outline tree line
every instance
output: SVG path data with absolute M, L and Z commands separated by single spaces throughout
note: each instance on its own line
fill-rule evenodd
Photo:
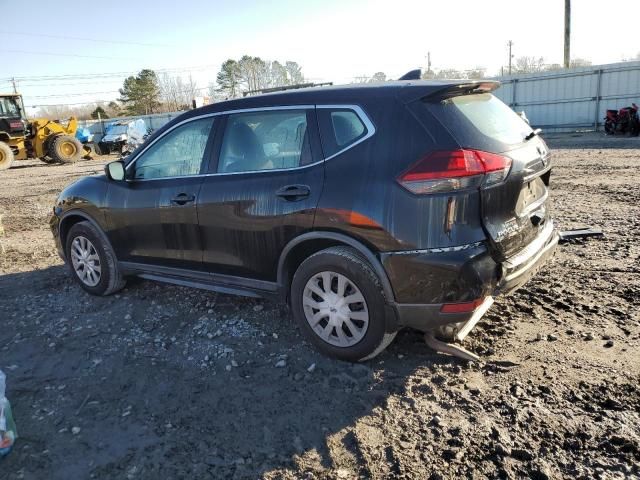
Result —
M 130 115 L 141 115 L 185 110 L 190 108 L 195 97 L 209 97 L 210 102 L 241 97 L 246 94 L 268 88 L 305 83 L 302 67 L 295 61 L 287 61 L 283 63 L 254 56 L 245 55 L 238 59 L 229 59 L 223 62 L 216 76 L 215 82 L 211 82 L 205 87 L 199 87 L 193 77 L 172 76 L 166 73 L 159 75 L 152 69 L 143 69 L 136 75 L 127 77 L 119 91 L 120 95 L 118 101 L 102 102 L 75 107 L 67 107 L 61 106 L 41 108 L 39 114 L 53 118 L 64 118 L 73 114 L 81 118 L 106 118 Z M 487 78 L 486 68 L 478 66 L 467 70 L 447 68 L 423 71 L 422 79 L 476 79 Z M 559 64 L 547 64 L 543 57 L 521 56 L 514 59 L 511 68 L 511 74 L 519 74 L 558 70 L 564 68 Z M 353 77 L 352 83 L 382 82 L 394 79 L 389 77 L 383 72 L 379 71 L 370 76 L 364 75 Z M 577 58 L 571 61 L 571 68 L 592 65 L 589 60 Z M 508 69 L 504 66 L 497 75 L 507 75 Z
M 199 88 L 191 75 L 186 80 L 179 76 L 171 76 L 166 73 L 159 75 L 153 70 L 143 69 L 137 75 L 127 77 L 119 90 L 120 96 L 116 105 L 109 104 L 109 110 L 99 104 L 91 113 L 91 118 L 108 118 L 112 115 L 140 115 L 185 110 L 191 108 L 192 101 L 197 97 L 209 96 L 210 101 L 237 98 L 247 93 L 267 88 L 305 83 L 302 69 L 297 62 L 287 61 L 283 64 L 277 61 L 264 60 L 259 57 L 244 55 L 239 60 L 229 59 L 224 62 L 216 76 L 216 83 L 211 82 L 206 88 Z

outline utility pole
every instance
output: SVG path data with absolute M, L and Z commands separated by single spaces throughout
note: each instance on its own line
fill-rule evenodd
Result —
M 430 51 L 428 51 L 427 56 L 427 73 L 431 74 L 431 58 Z
M 13 93 L 15 94 L 19 93 L 17 91 L 17 87 L 15 77 L 12 78 L 13 89 Z
M 571 0 L 565 0 L 564 25 L 564 67 L 569 69 L 570 65 L 570 44 L 571 22 Z
M 511 75 L 512 73 L 512 57 L 513 59 L 512 50 L 513 42 L 514 41 L 510 40 L 508 42 L 509 53 L 508 64 L 508 74 Z

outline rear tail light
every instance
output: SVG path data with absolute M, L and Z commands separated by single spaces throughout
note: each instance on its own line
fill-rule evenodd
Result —
M 415 194 L 427 194 L 447 192 L 495 184 L 503 181 L 508 175 L 511 165 L 511 159 L 504 156 L 477 150 L 463 149 L 433 152 L 412 165 L 397 178 L 398 182 L 405 188 Z

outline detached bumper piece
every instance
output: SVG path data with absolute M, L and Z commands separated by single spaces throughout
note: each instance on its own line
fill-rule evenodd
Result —
M 466 321 L 455 324 L 451 324 L 440 327 L 438 331 L 440 336 L 458 342 L 462 342 L 488 310 L 494 302 L 493 297 L 486 297 L 474 311 L 471 317 Z M 425 333 L 424 339 L 426 344 L 432 349 L 438 352 L 449 354 L 468 361 L 480 361 L 480 357 L 458 345 L 437 339 L 433 330 Z
M 559 243 L 566 243 L 576 239 L 582 239 L 592 237 L 602 237 L 604 236 L 603 232 L 599 229 L 585 228 L 577 229 L 563 231 L 559 232 Z

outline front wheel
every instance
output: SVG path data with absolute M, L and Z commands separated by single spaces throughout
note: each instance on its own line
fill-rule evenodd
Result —
M 366 260 L 354 249 L 347 247 L 332 247 L 313 254 L 300 265 L 293 278 L 291 289 L 291 303 L 295 319 L 305 335 L 319 351 L 330 357 L 353 362 L 371 359 L 383 351 L 395 337 L 396 331 L 387 331 L 385 317 L 385 299 L 378 277 Z
M 114 252 L 104 234 L 88 221 L 82 221 L 72 226 L 67 236 L 65 250 L 67 263 L 73 276 L 83 289 L 94 295 L 106 296 L 116 292 L 124 287 L 126 283 L 119 270 Z

